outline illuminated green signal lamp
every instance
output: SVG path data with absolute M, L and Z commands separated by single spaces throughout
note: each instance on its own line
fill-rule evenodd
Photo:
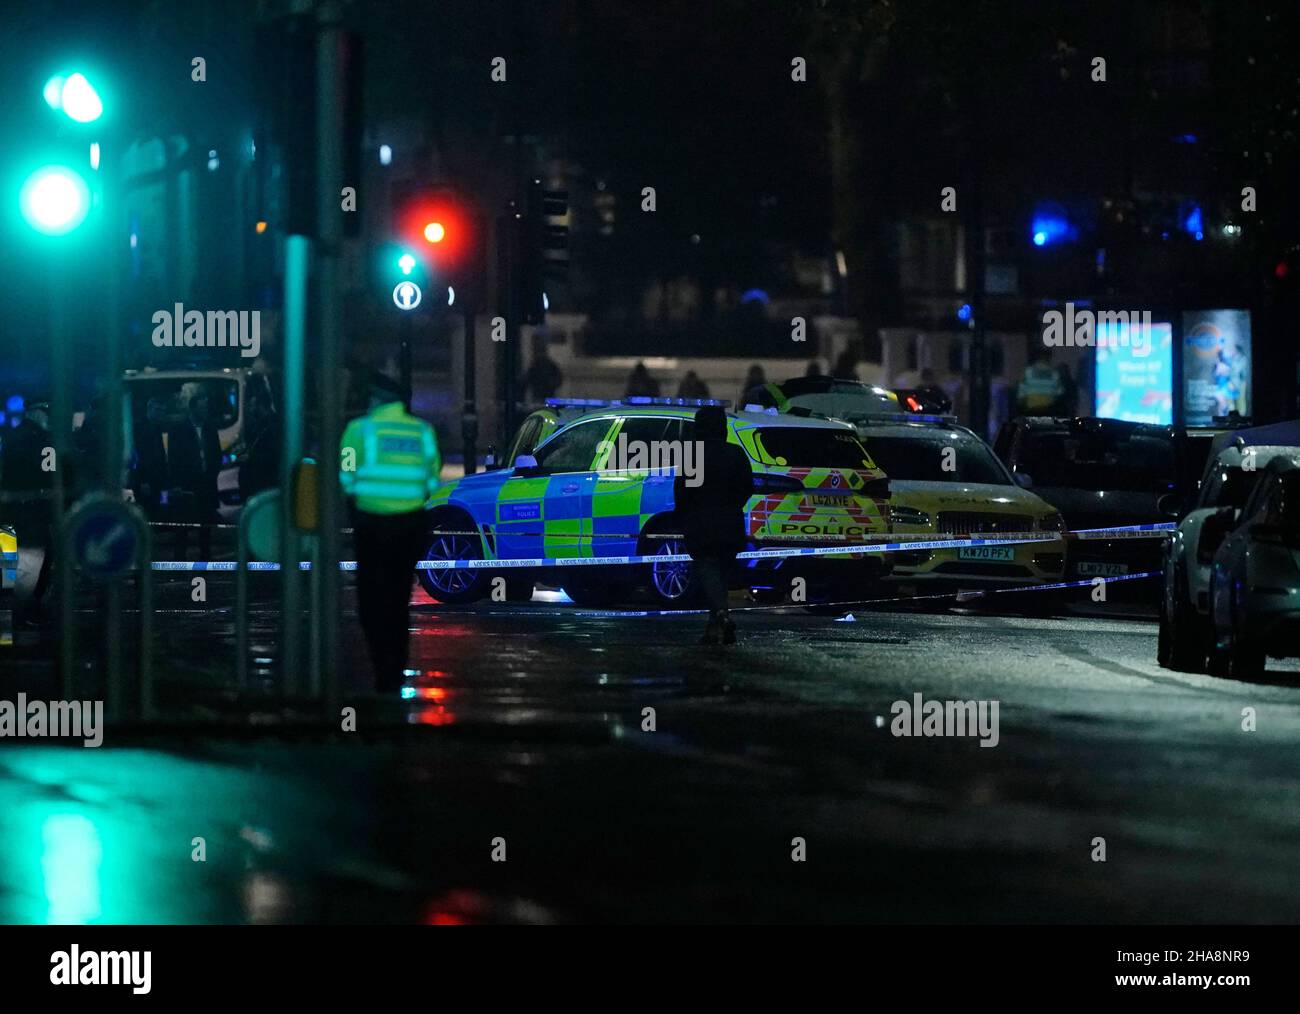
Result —
M 20 189 L 19 198 L 20 210 L 27 223 L 36 231 L 51 236 L 60 236 L 71 232 L 80 226 L 88 215 L 91 204 L 90 191 L 85 181 L 77 172 L 64 165 L 47 165 L 30 174 Z
M 83 74 L 78 72 L 67 75 L 56 75 L 48 80 L 43 89 L 44 99 L 51 108 L 60 111 L 78 123 L 90 123 L 99 119 L 104 113 L 103 101 L 98 93 Z
M 415 257 L 408 252 L 404 252 L 398 259 L 398 266 L 403 275 L 410 276 L 413 272 L 417 264 Z

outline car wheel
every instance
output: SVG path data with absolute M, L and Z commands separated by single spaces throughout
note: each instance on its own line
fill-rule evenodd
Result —
M 695 579 L 693 564 L 688 561 L 665 562 L 645 565 L 645 580 L 652 599 L 662 608 L 689 608 L 696 603 L 698 596 L 698 585 Z M 681 538 L 643 539 L 638 554 L 649 556 L 670 556 L 687 554 L 685 540 Z
M 1206 641 L 1202 624 L 1198 623 L 1191 604 L 1185 596 L 1186 580 L 1184 567 L 1179 566 L 1176 570 L 1174 581 L 1174 606 L 1171 616 L 1166 608 L 1166 597 L 1161 593 L 1159 612 L 1158 661 L 1161 666 L 1178 671 L 1191 672 L 1204 672 L 1206 664 Z
M 1265 653 L 1251 643 L 1235 636 L 1233 644 L 1227 655 L 1227 675 L 1234 680 L 1256 680 L 1265 672 Z
M 450 604 L 467 604 L 483 599 L 489 590 L 488 571 L 480 569 L 470 570 L 448 569 L 444 570 L 418 570 L 419 580 L 426 593 L 437 601 Z M 440 526 L 447 531 L 436 528 L 430 532 L 425 560 L 473 560 L 482 558 L 482 543 L 478 537 L 462 533 L 473 525 L 467 519 L 462 521 L 453 520 Z

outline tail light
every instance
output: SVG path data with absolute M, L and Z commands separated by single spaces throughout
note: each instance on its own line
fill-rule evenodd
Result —
M 783 494 L 803 491 L 804 487 L 800 480 L 779 473 L 759 472 L 752 475 L 753 489 L 756 494 Z

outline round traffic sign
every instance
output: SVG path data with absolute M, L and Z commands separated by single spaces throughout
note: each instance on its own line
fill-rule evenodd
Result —
M 398 283 L 393 290 L 392 297 L 395 304 L 398 308 L 404 311 L 412 310 L 419 306 L 422 300 L 422 291 L 419 285 L 409 280 L 405 280 Z
M 73 506 L 67 520 L 68 543 L 74 557 L 84 572 L 97 580 L 110 581 L 118 579 L 136 566 L 140 558 L 146 524 L 142 514 L 133 505 L 105 494 L 91 494 Z

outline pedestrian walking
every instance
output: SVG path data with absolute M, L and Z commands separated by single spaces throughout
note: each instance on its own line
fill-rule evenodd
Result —
M 727 607 L 729 580 L 737 554 L 743 550 L 746 542 L 744 509 L 753 492 L 752 471 L 748 457 L 742 447 L 727 440 L 728 427 L 726 414 L 720 406 L 711 405 L 698 408 L 695 416 L 693 439 L 699 442 L 699 485 L 689 486 L 684 475 L 678 473 L 674 485 L 675 512 L 681 523 L 687 549 L 692 558 L 694 574 L 710 616 L 700 644 L 735 644 L 735 627 Z
M 340 482 L 352 502 L 360 620 L 374 671 L 376 692 L 387 693 L 401 689 L 408 661 L 410 619 L 409 606 L 415 566 L 427 546 L 425 504 L 437 487 L 442 463 L 434 428 L 408 412 L 409 393 L 395 391 L 386 381 L 372 393 L 369 413 L 350 422 L 342 436 L 340 456 Z

